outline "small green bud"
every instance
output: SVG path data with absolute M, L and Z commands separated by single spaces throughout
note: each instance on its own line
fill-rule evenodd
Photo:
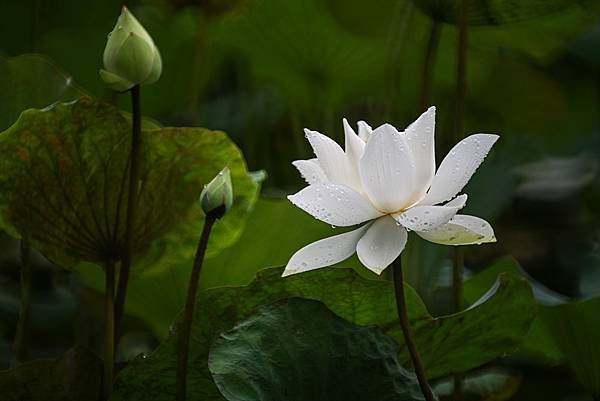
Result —
M 124 6 L 113 31 L 109 33 L 103 56 L 104 69 L 100 69 L 100 76 L 111 89 L 122 92 L 131 89 L 134 85 L 151 84 L 158 80 L 162 71 L 162 61 L 160 53 L 149 34 L 128 9 Z
M 205 186 L 200 196 L 200 203 L 202 208 L 206 215 L 212 214 L 217 214 L 217 218 L 221 217 L 231 208 L 233 201 L 233 194 L 230 171 L 228 167 L 225 167 L 212 181 Z

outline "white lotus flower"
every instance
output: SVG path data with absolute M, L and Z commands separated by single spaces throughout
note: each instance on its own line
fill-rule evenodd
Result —
M 372 130 L 365 122 L 358 122 L 358 134 L 343 120 L 345 135 L 345 151 L 331 139 L 315 131 L 305 130 L 306 136 L 318 158 L 293 162 L 309 185 L 297 193 L 288 197 L 292 203 L 320 220 L 333 226 L 351 226 L 365 223 L 355 230 L 317 241 L 297 251 L 290 259 L 283 274 L 285 276 L 332 265 L 348 258 L 356 252 L 361 263 L 378 275 L 399 256 L 406 244 L 409 231 L 413 231 L 426 240 L 436 243 L 450 245 L 478 244 L 495 241 L 494 232 L 489 223 L 479 217 L 456 214 L 466 204 L 467 194 L 458 195 L 499 137 L 492 134 L 474 134 L 462 140 L 449 153 L 436 171 L 434 143 L 435 108 L 431 107 L 403 132 L 399 132 L 389 123 Z

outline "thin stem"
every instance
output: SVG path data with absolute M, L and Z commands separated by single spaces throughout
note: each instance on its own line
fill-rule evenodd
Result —
M 452 291 L 454 311 L 459 312 L 464 309 L 464 288 L 463 281 L 464 259 L 463 247 L 456 246 L 458 247 L 454 247 L 453 259 L 452 282 Z M 463 376 L 460 372 L 453 375 L 453 390 L 452 401 L 459 401 L 463 399 Z
M 30 259 L 30 248 L 29 243 L 24 237 L 20 243 L 21 266 L 20 279 L 20 309 L 18 322 L 14 340 L 11 366 L 16 366 L 24 361 L 27 357 L 31 309 L 32 277 L 32 269 Z
M 141 141 L 141 113 L 140 88 L 136 85 L 131 90 L 132 118 L 132 135 L 130 159 L 129 180 L 125 234 L 125 244 L 121 262 L 117 291 L 115 302 L 115 339 L 119 337 L 120 333 L 129 278 L 132 261 L 134 243 L 134 232 L 137 210 L 138 187 L 140 164 L 139 158 Z
M 115 357 L 114 342 L 114 316 L 114 301 L 115 279 L 115 266 L 114 261 L 111 260 L 106 262 L 105 269 L 105 276 L 106 280 L 105 289 L 105 323 L 104 376 L 104 399 L 108 400 L 112 393 L 114 370 L 114 361 Z
M 423 111 L 430 103 L 430 95 L 437 52 L 439 42 L 441 34 L 441 24 L 436 20 L 432 20 L 427 45 L 423 67 L 423 73 L 421 81 L 419 108 L 419 112 Z
M 186 302 L 179 332 L 176 387 L 176 401 L 186 401 L 188 357 L 189 346 L 197 291 L 199 282 L 199 278 L 212 226 L 218 218 L 209 214 L 206 217 L 204 226 L 199 240 L 194 262 L 190 278 Z
M 453 253 L 453 267 L 452 276 L 453 280 L 452 282 L 453 304 L 455 312 L 459 312 L 463 309 L 464 305 L 464 298 L 463 294 L 464 292 L 463 285 L 464 255 L 464 251 L 462 247 L 456 246 Z
M 408 316 L 404 291 L 404 286 L 401 260 L 399 256 L 392 265 L 397 309 L 400 322 L 406 345 L 409 351 L 417 378 L 422 392 L 426 401 L 436 401 L 426 377 L 424 366 L 414 340 L 412 330 Z

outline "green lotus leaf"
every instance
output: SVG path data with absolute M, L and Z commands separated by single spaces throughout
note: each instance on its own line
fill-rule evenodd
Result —
M 409 355 L 404 345 L 395 305 L 393 286 L 389 281 L 364 279 L 352 269 L 335 268 L 312 271 L 282 279 L 282 268 L 262 270 L 250 285 L 242 287 L 222 287 L 205 290 L 199 293 L 192 330 L 188 387 L 191 400 L 223 400 L 208 371 L 207 361 L 210 346 L 217 337 L 250 315 L 257 307 L 291 297 L 301 297 L 320 301 L 342 318 L 359 325 L 376 325 L 400 344 L 399 360 L 406 369 L 411 367 Z M 482 365 L 514 350 L 528 330 L 536 312 L 529 284 L 517 275 L 508 273 L 500 276 L 494 286 L 467 310 L 456 314 L 435 318 L 431 316 L 414 290 L 406 285 L 407 308 L 414 330 L 414 335 L 430 378 L 440 377 L 451 373 L 466 371 Z M 178 324 L 176 320 L 171 335 L 151 354 L 135 359 L 118 376 L 113 400 L 133 401 L 151 398 L 158 401 L 170 400 L 174 397 Z
M 14 125 L 0 135 L 0 153 L 4 154 L 0 162 L 0 224 L 10 233 L 28 238 L 34 248 L 63 267 L 72 268 L 81 261 L 101 264 L 109 260 L 121 260 L 124 240 L 131 127 L 129 118 L 112 105 L 85 98 L 69 103 L 60 103 L 41 110 L 33 109 L 25 111 Z M 203 215 L 197 201 L 203 186 L 226 165 L 230 167 L 234 189 L 234 208 L 216 226 L 212 237 L 210 252 L 215 253 L 234 242 L 243 227 L 245 218 L 257 195 L 258 185 L 248 173 L 242 154 L 224 133 L 200 128 L 160 128 L 143 131 L 137 221 L 134 231 L 134 249 L 138 254 L 138 264 L 146 267 L 161 257 L 171 257 L 170 251 L 176 247 L 182 258 L 193 252 L 203 223 Z
M 298 298 L 294 298 L 260 308 L 257 312 L 217 339 L 211 348 L 209 356 L 209 368 L 221 393 L 229 401 L 279 401 L 284 399 L 291 401 L 332 401 L 361 400 L 396 401 L 423 400 L 415 375 L 402 368 L 397 358 L 398 346 L 395 341 L 374 326 L 364 327 L 353 324 L 335 315 L 320 302 Z

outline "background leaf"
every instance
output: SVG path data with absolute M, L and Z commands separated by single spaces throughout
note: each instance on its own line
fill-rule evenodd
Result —
M 15 368 L 0 372 L 0 393 L 5 401 L 96 401 L 100 400 L 102 377 L 102 361 L 92 353 L 84 348 L 77 347 L 70 350 L 61 357 L 54 360 L 36 360 L 25 363 Z
M 74 83 L 73 79 L 45 56 L 33 54 L 29 54 L 11 58 L 0 57 L 0 132 L 6 129 L 16 121 L 22 111 L 31 108 L 42 108 L 56 102 L 74 100 L 85 95 L 84 91 Z
M 518 390 L 521 380 L 519 376 L 513 372 L 497 368 L 493 368 L 474 372 L 466 375 L 463 380 L 463 392 L 484 401 L 501 401 L 510 400 Z M 454 392 L 454 377 L 449 377 L 435 383 L 434 389 L 439 396 L 450 397 Z
M 517 22 L 530 19 L 535 19 L 558 13 L 566 13 L 575 9 L 587 10 L 594 2 L 590 0 L 521 0 L 517 2 L 510 0 L 468 0 L 467 5 L 467 20 L 469 25 L 497 25 Z M 458 23 L 460 11 L 459 3 L 451 0 L 413 0 L 416 5 L 433 18 L 445 22 Z
M 519 347 L 519 351 L 535 358 L 541 359 L 552 364 L 557 364 L 562 360 L 563 356 L 555 341 L 549 333 L 543 319 L 545 309 L 551 305 L 555 305 L 567 302 L 566 298 L 552 292 L 531 278 L 527 276 L 516 261 L 511 256 L 500 260 L 470 278 L 465 282 L 464 291 L 465 299 L 467 303 L 473 303 L 479 298 L 494 281 L 498 275 L 508 273 L 520 276 L 526 278 L 532 286 L 533 291 L 537 304 L 538 314 L 532 324 L 530 330 L 525 337 Z
M 600 336 L 600 297 L 585 300 L 569 302 L 567 304 L 541 308 L 540 318 L 575 376 L 587 391 L 596 397 L 600 397 L 600 344 L 598 340 Z

